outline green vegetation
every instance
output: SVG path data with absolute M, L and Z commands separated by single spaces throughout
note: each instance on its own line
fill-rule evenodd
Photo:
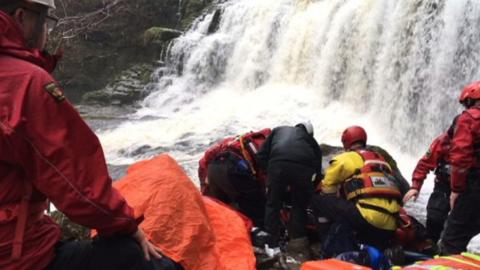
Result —
M 67 95 L 73 102 L 90 101 L 90 97 L 82 98 L 86 92 L 107 90 L 104 97 L 108 98 L 108 92 L 119 87 L 114 86 L 118 78 L 133 70 L 138 70 L 137 66 L 158 66 L 157 62 L 161 57 L 161 53 L 171 39 L 178 37 L 191 23 L 196 17 L 200 16 L 209 5 L 212 0 L 138 0 L 134 1 L 120 0 L 58 0 L 57 5 L 56 15 L 61 18 L 58 27 L 51 38 L 51 51 L 57 47 L 63 37 L 63 44 L 65 51 L 64 57 L 54 75 L 59 80 Z M 138 76 L 134 76 L 136 81 L 149 82 L 151 75 L 144 73 L 138 81 Z M 150 74 L 153 69 L 149 68 Z

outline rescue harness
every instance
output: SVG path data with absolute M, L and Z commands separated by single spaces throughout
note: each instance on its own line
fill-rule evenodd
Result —
M 258 172 L 255 168 L 257 168 L 256 154 L 262 145 L 265 140 L 266 140 L 267 136 L 271 134 L 271 130 L 267 128 L 257 132 L 250 132 L 236 137 L 235 139 L 228 143 L 227 148 L 233 152 L 238 154 L 242 159 L 246 160 L 249 166 L 252 175 L 256 176 Z
M 372 197 L 379 198 L 395 199 L 400 201 L 402 199 L 402 195 L 397 185 L 389 165 L 382 156 L 377 153 L 372 151 L 361 150 L 356 152 L 363 158 L 364 163 L 363 167 L 359 169 L 348 179 L 344 182 L 343 189 L 347 200 L 356 200 L 362 198 L 368 198 Z M 369 205 L 365 205 L 364 207 L 376 210 L 383 209 L 379 207 Z

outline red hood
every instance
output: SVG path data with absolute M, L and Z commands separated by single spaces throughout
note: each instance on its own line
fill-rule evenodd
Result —
M 26 41 L 23 37 L 22 33 L 10 16 L 0 11 L 0 55 L 9 55 L 29 62 L 41 67 L 50 73 L 54 70 L 57 62 L 57 58 L 45 52 L 35 49 L 28 48 Z

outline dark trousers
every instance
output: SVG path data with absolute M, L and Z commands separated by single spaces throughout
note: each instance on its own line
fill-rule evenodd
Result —
M 142 250 L 135 240 L 129 237 L 115 237 L 111 238 L 99 238 L 92 241 L 80 241 L 60 242 L 56 248 L 56 255 L 54 261 L 48 266 L 47 270 L 94 270 L 101 269 L 124 270 L 182 270 L 183 268 L 178 264 L 166 257 L 159 259 L 150 258 L 150 261 L 146 261 Z
M 435 181 L 434 189 L 429 198 L 427 206 L 427 216 L 426 227 L 429 238 L 435 242 L 439 240 L 441 233 L 442 232 L 450 210 L 450 203 L 449 199 L 451 191 L 449 182 L 443 181 L 436 178 Z
M 442 254 L 458 254 L 465 251 L 470 240 L 476 235 L 480 233 L 480 212 L 478 208 L 480 205 L 480 177 L 469 177 L 467 190 L 458 197 L 455 203 L 455 205 L 448 217 L 444 233 L 441 240 L 441 250 Z
M 357 239 L 362 243 L 374 246 L 378 248 L 383 249 L 387 247 L 391 238 L 393 237 L 394 231 L 385 230 L 377 228 L 364 219 L 357 207 L 355 202 L 346 200 L 342 198 L 339 198 L 333 195 L 317 194 L 312 199 L 311 205 L 317 216 L 325 217 L 334 223 L 341 224 L 346 223 L 354 230 L 357 232 Z
M 214 197 L 227 204 L 232 204 L 236 206 L 240 212 L 250 218 L 254 222 L 255 226 L 263 228 L 264 217 L 265 197 L 265 189 L 261 183 L 254 177 L 250 171 L 244 171 L 237 167 L 235 163 L 239 160 L 231 157 L 215 160 L 208 165 L 208 179 L 209 183 L 208 188 L 205 194 Z
M 268 176 L 267 185 L 267 200 L 265 208 L 265 230 L 272 235 L 272 245 L 278 245 L 282 232 L 283 226 L 280 213 L 286 198 L 288 186 L 290 188 L 291 204 L 292 205 L 288 227 L 289 238 L 293 239 L 307 236 L 306 228 L 307 220 L 307 214 L 306 210 L 313 192 L 313 186 L 311 180 L 314 173 L 314 169 L 308 166 L 290 162 L 277 161 L 269 163 L 267 171 Z

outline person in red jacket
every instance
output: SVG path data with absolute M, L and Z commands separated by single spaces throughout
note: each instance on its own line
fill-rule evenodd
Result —
M 252 220 L 256 227 L 263 227 L 265 200 L 265 187 L 266 175 L 265 171 L 260 169 L 256 158 L 256 154 L 267 137 L 271 133 L 271 129 L 267 128 L 256 132 L 251 132 L 235 137 L 229 137 L 209 148 L 199 162 L 198 172 L 202 193 L 215 198 L 227 204 L 233 205 L 242 213 Z
M 480 80 L 464 87 L 459 99 L 460 103 L 466 108 L 458 118 L 452 140 L 449 158 L 452 166 L 450 203 L 451 211 L 446 224 L 445 230 L 441 239 L 440 246 L 442 254 L 457 254 L 465 251 L 469 241 L 480 232 L 480 212 L 477 207 L 480 205 Z
M 56 21 L 47 13 L 55 7 L 53 0 L 1 0 L 0 5 L 0 236 L 0 270 L 79 269 L 153 269 L 173 267 L 173 262 L 161 256 L 146 238 L 134 217 L 133 210 L 112 186 L 101 146 L 98 139 L 65 97 L 61 88 L 49 73 L 54 69 L 56 59 L 43 51 L 48 37 L 48 32 Z M 73 242 L 61 242 L 61 229 L 51 218 L 44 214 L 49 200 L 74 222 L 97 230 L 100 237 L 93 241 Z
M 429 198 L 427 205 L 427 217 L 426 226 L 428 235 L 431 240 L 435 242 L 439 240 L 442 231 L 450 209 L 449 199 L 451 191 L 450 188 L 450 170 L 451 172 L 450 162 L 448 161 L 451 141 L 454 130 L 456 118 L 448 130 L 448 131 L 435 138 L 426 154 L 419 160 L 413 173 L 411 189 L 405 195 L 402 202 L 407 203 L 412 197 L 415 201 L 418 197 L 424 181 L 428 173 L 434 170 L 435 176 L 435 180 L 434 189 Z

